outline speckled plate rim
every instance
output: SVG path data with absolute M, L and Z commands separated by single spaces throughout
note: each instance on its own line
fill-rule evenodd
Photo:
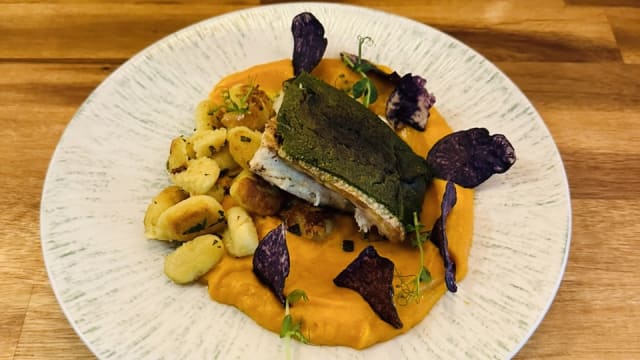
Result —
M 122 65 L 116 70 L 95 89 L 78 111 L 65 130 L 51 160 L 48 173 L 43 188 L 43 200 L 40 213 L 41 223 L 41 234 L 43 254 L 50 281 L 56 297 L 65 315 L 74 329 L 91 350 L 99 356 L 96 346 L 86 335 L 75 319 L 74 314 L 61 294 L 60 289 L 60 282 L 65 281 L 53 275 L 52 267 L 56 260 L 51 255 L 51 247 L 45 244 L 50 238 L 49 230 L 51 223 L 50 215 L 45 211 L 48 205 L 45 201 L 45 194 L 50 193 L 52 186 L 51 172 L 64 158 L 62 150 L 69 138 L 74 136 L 74 129 L 79 122 L 78 117 L 88 107 L 92 106 L 93 102 L 106 87 L 113 86 L 114 79 L 118 78 L 131 66 L 143 60 L 148 53 L 156 51 L 161 47 L 171 43 L 191 34 L 196 30 L 227 19 L 232 19 L 242 14 L 262 12 L 277 9 L 308 9 L 312 10 L 326 9 L 350 11 L 360 11 L 374 15 L 383 16 L 381 12 L 349 5 L 310 3 L 297 3 L 265 6 L 232 12 L 199 22 L 162 39 L 143 50 Z M 557 163 L 563 179 L 561 192 L 563 193 L 567 208 L 565 228 L 565 237 L 557 240 L 565 243 L 558 272 L 554 274 L 553 284 L 546 302 L 536 318 L 530 323 L 524 336 L 503 355 L 511 357 L 521 349 L 540 324 L 550 307 L 560 286 L 568 258 L 571 235 L 571 210 L 569 189 L 565 171 L 556 146 L 551 140 L 552 144 L 553 161 Z M 438 33 L 449 41 L 465 48 L 483 61 L 483 65 L 501 77 L 511 88 L 520 101 L 529 105 L 540 123 L 539 124 L 550 140 L 551 136 L 540 116 L 517 86 L 494 65 L 476 52 L 457 40 L 437 30 L 409 19 L 390 14 L 383 14 L 388 18 L 398 22 L 413 23 L 417 26 L 428 28 L 430 32 Z

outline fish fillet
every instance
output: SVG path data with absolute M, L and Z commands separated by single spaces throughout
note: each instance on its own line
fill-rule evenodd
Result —
M 368 231 L 372 226 L 391 241 L 398 242 L 405 238 L 405 226 L 413 223 L 412 213 L 420 212 L 425 192 L 431 178 L 425 159 L 421 158 L 382 121 L 375 114 L 341 91 L 306 73 L 284 84 L 282 103 L 275 117 L 267 124 L 260 147 L 250 162 L 251 169 L 276 186 L 316 205 L 330 206 L 343 210 L 354 209 L 355 218 L 362 230 Z

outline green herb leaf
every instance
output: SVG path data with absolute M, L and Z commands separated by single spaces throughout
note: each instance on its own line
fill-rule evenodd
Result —
M 295 289 L 290 293 L 289 294 L 286 299 L 289 304 L 292 304 L 302 299 L 306 302 L 308 301 L 308 298 L 306 294 L 303 290 L 299 289 Z
M 353 98 L 357 99 L 361 97 L 363 98 L 362 102 L 365 107 L 368 107 L 369 105 L 377 100 L 378 94 L 377 90 L 374 83 L 368 77 L 364 77 L 359 80 L 353 85 L 351 90 Z
M 296 289 L 287 295 L 285 302 L 285 315 L 281 323 L 280 336 L 285 342 L 285 347 L 287 355 L 287 359 L 291 358 L 289 342 L 291 338 L 303 343 L 308 344 L 310 340 L 301 333 L 301 322 L 294 322 L 290 312 L 290 305 L 301 300 L 308 301 L 308 298 L 304 290 Z
M 431 232 L 423 232 L 424 225 L 419 222 L 416 212 L 413 215 L 414 224 L 410 224 L 405 226 L 406 232 L 415 234 L 415 238 L 411 240 L 413 245 L 417 247 L 424 244 L 429 238 Z
M 419 275 L 419 278 L 420 282 L 430 282 L 432 279 L 430 272 L 423 265 L 422 270 Z
M 363 78 L 359 80 L 352 86 L 352 96 L 356 99 L 360 98 L 365 92 L 367 87 L 368 80 L 367 78 Z
M 367 89 L 367 94 L 366 105 L 364 105 L 368 107 L 368 105 L 373 103 L 377 100 L 378 96 L 378 93 L 376 88 L 374 84 L 370 79 L 368 83 L 369 87 Z
M 201 223 L 199 223 L 191 227 L 181 234 L 183 235 L 192 234 L 192 233 L 196 233 L 205 229 L 206 227 L 207 222 L 207 218 L 204 218 L 203 222 Z
M 293 322 L 292 317 L 290 314 L 286 314 L 288 315 L 285 315 L 281 324 L 280 337 L 283 338 L 290 336 L 291 331 L 293 328 Z
M 413 240 L 413 245 L 419 249 L 420 264 L 418 273 L 406 280 L 406 276 L 398 275 L 400 282 L 397 286 L 399 290 L 397 294 L 397 300 L 400 305 L 406 305 L 412 302 L 419 303 L 421 298 L 421 283 L 427 283 L 433 281 L 429 271 L 424 265 L 424 253 L 423 246 L 429 237 L 429 232 L 422 232 L 424 225 L 419 222 L 418 215 L 415 211 L 413 214 L 413 224 L 410 224 L 405 227 L 407 232 L 413 232 L 415 236 Z
M 378 99 L 378 91 L 373 82 L 367 77 L 366 72 L 370 71 L 374 66 L 372 63 L 362 58 L 362 48 L 364 43 L 374 41 L 368 36 L 358 36 L 358 54 L 354 63 L 352 55 L 342 55 L 342 60 L 345 64 L 348 67 L 361 76 L 362 78 L 353 84 L 351 91 L 353 98 L 357 99 L 362 98 L 362 104 L 367 107 Z
M 249 112 L 249 100 L 253 92 L 256 88 L 252 81 L 248 86 L 235 86 L 224 90 L 222 94 L 226 110 L 229 112 L 239 113 L 243 114 Z
M 357 72 L 366 73 L 373 69 L 373 64 L 365 61 L 366 62 L 360 62 L 360 63 L 355 65 L 354 70 Z
M 309 344 L 310 342 L 310 340 L 301 333 L 298 325 L 294 332 L 291 333 L 291 338 L 295 339 L 296 340 L 305 344 Z

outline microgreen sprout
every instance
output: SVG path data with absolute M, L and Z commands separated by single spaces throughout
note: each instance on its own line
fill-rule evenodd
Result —
M 363 59 L 362 54 L 362 48 L 365 43 L 373 45 L 374 43 L 372 38 L 368 36 L 363 36 L 365 37 L 359 35 L 357 38 L 358 40 L 358 52 L 356 62 L 353 69 L 357 72 L 365 72 L 369 71 L 373 67 L 370 63 Z
M 297 289 L 287 295 L 285 303 L 285 315 L 281 324 L 280 337 L 284 339 L 285 345 L 286 358 L 287 360 L 291 359 L 291 355 L 290 342 L 291 338 L 299 341 L 305 344 L 309 344 L 309 340 L 301 331 L 301 322 L 294 322 L 290 312 L 290 305 L 301 300 L 307 303 L 308 299 L 306 294 L 303 290 Z
M 254 84 L 254 82 L 252 79 L 248 85 L 238 85 L 224 90 L 222 94 L 225 106 L 227 111 L 232 112 L 239 113 L 243 114 L 249 112 L 249 100 L 253 92 L 257 88 Z
M 431 281 L 431 275 L 427 268 L 424 265 L 424 254 L 423 245 L 429 238 L 430 233 L 423 231 L 424 225 L 419 222 L 418 214 L 414 212 L 413 215 L 413 224 L 408 225 L 406 228 L 408 232 L 415 232 L 415 237 L 412 242 L 414 246 L 418 247 L 420 256 L 420 264 L 419 269 L 416 275 L 406 276 L 399 274 L 397 275 L 401 282 L 396 286 L 399 290 L 397 297 L 399 304 L 406 305 L 412 302 L 419 303 L 421 298 L 421 283 L 427 283 Z
M 353 98 L 357 99 L 362 98 L 362 103 L 366 108 L 377 100 L 378 93 L 374 83 L 366 74 L 374 65 L 368 61 L 367 61 L 362 58 L 362 50 L 364 43 L 373 43 L 372 38 L 368 36 L 364 37 L 358 35 L 358 54 L 355 62 L 348 56 L 342 56 L 343 61 L 350 69 L 359 74 L 362 78 L 353 84 L 351 91 Z

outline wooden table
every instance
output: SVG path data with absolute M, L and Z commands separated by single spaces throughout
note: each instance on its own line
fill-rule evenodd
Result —
M 564 160 L 571 189 L 573 212 L 573 237 L 567 270 L 555 302 L 537 331 L 521 351 L 517 358 L 623 359 L 640 358 L 640 279 L 636 267 L 640 261 L 640 32 L 640 1 L 632 0 L 451 1 L 446 4 L 427 5 L 421 1 L 370 0 L 366 1 L 346 1 L 409 17 L 441 29 L 468 44 L 497 64 L 531 99 L 549 127 Z M 199 20 L 234 10 L 265 4 L 273 1 L 215 1 L 207 5 L 194 1 L 116 2 L 47 1 L 9 1 L 0 5 L 0 110 L 0 182 L 5 194 L 0 209 L 0 359 L 51 359 L 92 358 L 90 352 L 71 328 L 54 297 L 42 260 L 39 232 L 40 195 L 48 164 L 58 139 L 79 105 L 104 78 L 135 53 L 162 37 Z

